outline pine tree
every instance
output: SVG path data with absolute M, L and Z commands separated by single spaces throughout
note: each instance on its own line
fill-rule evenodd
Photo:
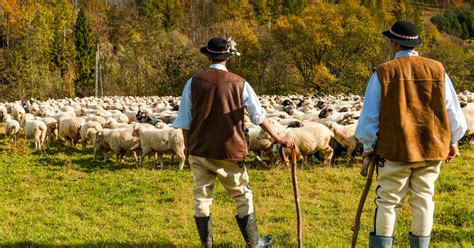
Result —
M 77 77 L 75 82 L 76 88 L 76 96 L 88 96 L 93 95 L 94 91 L 95 65 L 96 41 L 93 32 L 85 14 L 84 8 L 81 7 L 78 14 L 74 28 L 76 55 Z

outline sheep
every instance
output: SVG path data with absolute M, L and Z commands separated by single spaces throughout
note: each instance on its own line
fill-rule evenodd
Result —
M 47 117 L 41 118 L 38 117 L 35 119 L 43 121 L 46 124 L 47 128 L 46 136 L 45 141 L 53 142 L 54 140 L 58 135 L 58 121 L 55 119 L 51 117 Z
M 5 134 L 7 137 L 11 137 L 14 142 L 18 139 L 18 135 L 20 130 L 20 125 L 18 121 L 13 119 L 10 114 L 7 114 L 5 117 Z
M 261 163 L 264 164 L 266 163 L 260 158 L 261 153 L 267 153 L 271 155 L 271 157 L 272 163 L 275 159 L 275 157 L 273 153 L 272 154 L 272 149 L 275 142 L 273 138 L 264 130 L 261 127 L 257 126 L 258 127 L 249 128 L 249 151 L 253 152 L 255 155 L 255 159 Z
M 82 149 L 84 150 L 89 139 L 93 139 L 96 133 L 102 129 L 102 125 L 99 122 L 95 121 L 87 121 L 81 125 L 79 133 L 80 133 L 81 140 L 82 144 Z
M 106 123 L 102 126 L 105 128 L 113 129 L 120 128 L 131 128 L 134 126 L 130 124 L 118 123 L 114 118 L 110 118 L 106 120 Z
M 318 123 L 312 123 L 309 125 L 307 124 L 300 128 L 289 128 L 284 131 L 283 136 L 293 139 L 295 143 L 296 147 L 295 147 L 297 155 L 303 158 L 303 165 L 306 164 L 309 155 L 315 154 L 316 152 L 321 150 L 324 154 L 324 165 L 331 165 L 331 161 L 333 153 L 333 150 L 329 144 L 331 139 L 334 135 L 332 131 L 328 128 L 322 124 Z
M 102 150 L 104 157 L 104 162 L 107 160 L 106 153 L 107 150 L 112 150 L 116 154 L 116 158 L 118 163 L 122 162 L 125 152 L 131 151 L 136 161 L 139 162 L 136 154 L 136 150 L 140 148 L 140 139 L 132 135 L 134 130 L 132 126 L 132 128 L 127 128 L 109 129 L 105 128 L 97 132 L 94 138 L 94 154 L 93 161 L 96 161 L 97 153 Z M 145 128 L 155 128 L 150 125 L 145 125 L 144 129 Z
M 181 130 L 175 129 L 148 129 L 141 125 L 134 125 L 132 136 L 139 137 L 142 150 L 142 156 L 141 154 L 139 165 L 143 162 L 144 157 L 148 155 L 151 152 L 155 152 L 159 154 L 160 160 L 160 166 L 163 166 L 163 161 L 161 157 L 162 153 L 174 151 L 173 152 L 178 155 L 180 161 L 179 166 L 179 170 L 183 170 L 184 164 L 186 158 L 184 152 L 185 147 L 184 144 L 184 139 Z
M 352 155 L 352 154 L 356 148 L 357 144 L 357 141 L 355 135 L 356 124 L 346 125 L 340 125 L 335 122 L 331 121 L 329 121 L 324 123 L 332 132 L 333 130 L 335 140 L 342 146 L 346 149 L 348 157 L 349 157 L 351 161 L 355 159 Z
M 85 122 L 91 121 L 95 121 L 100 123 L 103 127 L 107 122 L 107 121 L 104 117 L 100 116 L 85 116 L 87 117 L 83 117 L 85 118 Z
M 14 104 L 11 108 L 11 116 L 20 123 L 22 123 L 26 113 L 25 112 L 24 108 L 20 105 L 18 104 Z
M 23 122 L 24 130 L 26 138 L 34 138 L 35 142 L 35 149 L 42 149 L 43 144 L 45 140 L 47 131 L 47 127 L 45 123 L 42 121 L 38 120 L 34 120 L 34 116 L 30 114 L 26 114 Z
M 8 113 L 7 110 L 6 106 L 2 104 L 0 104 L 0 122 L 4 122 L 3 121 L 7 114 Z
M 80 133 L 79 133 L 81 125 L 85 122 L 83 118 L 81 117 L 68 117 L 64 118 L 59 119 L 59 137 L 67 141 L 70 140 L 72 145 L 75 146 L 77 143 L 80 137 Z
M 123 113 L 128 117 L 129 121 L 129 123 L 134 122 L 138 121 L 137 120 L 136 116 L 137 116 L 138 111 L 132 110 L 127 106 L 125 106 L 123 110 Z
M 467 130 L 465 134 L 465 136 L 469 137 L 470 141 L 469 140 L 469 144 L 472 148 L 474 145 L 474 103 L 468 103 L 466 107 L 462 108 L 463 113 L 465 117 L 467 124 Z

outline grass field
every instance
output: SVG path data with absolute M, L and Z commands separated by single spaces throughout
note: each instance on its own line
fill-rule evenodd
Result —
M 170 162 L 162 169 L 153 169 L 149 163 L 138 170 L 131 160 L 119 165 L 110 160 L 106 163 L 92 162 L 92 148 L 84 150 L 63 145 L 55 148 L 48 148 L 43 152 L 35 151 L 22 140 L 13 146 L 3 138 L 3 126 L 0 127 L 0 247 L 199 247 L 198 238 L 193 217 L 192 189 L 193 185 L 191 172 L 187 166 L 184 171 L 177 171 L 177 161 Z M 303 217 L 304 247 L 350 247 L 351 229 L 359 198 L 365 179 L 358 175 L 359 164 L 349 167 L 341 164 L 334 167 L 326 167 L 316 163 L 311 168 L 298 171 L 299 186 Z M 474 183 L 474 150 L 462 147 L 462 158 L 449 165 L 443 165 L 435 196 L 436 209 L 432 241 L 432 247 L 474 247 L 474 209 L 473 205 Z M 296 219 L 289 168 L 257 168 L 250 163 L 250 180 L 253 191 L 259 227 L 261 234 L 272 234 L 276 240 L 275 247 L 296 247 Z M 234 219 L 234 204 L 220 184 L 215 186 L 215 201 L 213 206 L 214 240 L 221 247 L 244 247 L 243 240 Z M 368 234 L 372 227 L 373 204 L 375 185 L 373 185 L 363 213 L 358 247 L 367 247 Z M 410 211 L 407 202 L 399 210 L 399 220 L 397 224 L 395 247 L 408 247 L 407 236 L 410 226 Z

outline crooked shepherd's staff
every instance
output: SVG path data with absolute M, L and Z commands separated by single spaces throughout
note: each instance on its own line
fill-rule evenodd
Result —
M 298 243 L 298 248 L 302 248 L 302 223 L 301 210 L 299 201 L 298 184 L 296 174 L 297 166 L 296 151 L 293 147 L 291 150 L 291 164 L 292 164 L 291 168 L 292 178 L 293 190 L 296 208 L 297 216 L 297 223 Z M 280 156 L 284 162 L 288 162 L 288 158 L 286 156 L 283 151 L 284 147 L 280 146 L 279 152 Z
M 362 212 L 364 205 L 366 199 L 370 188 L 373 176 L 375 164 L 375 160 L 374 156 L 368 156 L 364 158 L 362 167 L 360 173 L 363 177 L 367 176 L 367 178 L 365 186 L 361 197 L 359 203 L 356 216 L 355 221 L 353 228 L 353 233 L 351 245 L 352 248 L 355 248 L 356 246 L 360 225 L 360 221 Z

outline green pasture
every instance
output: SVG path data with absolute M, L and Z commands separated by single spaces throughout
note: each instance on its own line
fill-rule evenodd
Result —
M 167 165 L 161 169 L 154 169 L 149 161 L 141 168 L 137 168 L 131 158 L 121 164 L 116 163 L 112 155 L 107 163 L 92 162 L 92 149 L 89 145 L 84 151 L 79 147 L 71 147 L 63 144 L 40 151 L 36 151 L 22 139 L 15 145 L 9 143 L 3 136 L 3 126 L 0 126 L 0 247 L 198 247 L 198 237 L 193 217 L 192 176 L 188 165 L 183 172 L 177 170 L 177 162 L 165 157 Z M 304 247 L 349 247 L 352 233 L 351 228 L 359 199 L 365 180 L 359 174 L 360 162 L 349 166 L 340 160 L 334 167 L 328 167 L 315 160 L 310 168 L 300 169 L 298 173 L 303 219 Z M 450 165 L 443 165 L 434 200 L 436 205 L 432 247 L 474 247 L 474 209 L 473 205 L 474 183 L 474 149 L 461 146 L 462 157 Z M 296 247 L 296 217 L 292 191 L 290 169 L 286 167 L 259 166 L 249 162 L 250 183 L 253 190 L 258 222 L 261 234 L 272 234 L 276 240 L 275 247 Z M 217 184 L 215 188 L 215 201 L 213 206 L 214 240 L 221 247 L 245 247 L 234 217 L 234 205 L 222 185 Z M 359 247 L 367 247 L 368 235 L 372 228 L 372 217 L 374 210 L 374 184 L 368 197 L 362 219 L 359 241 Z M 408 247 L 407 237 L 410 227 L 410 208 L 407 201 L 399 211 L 399 220 L 397 224 L 395 247 Z

